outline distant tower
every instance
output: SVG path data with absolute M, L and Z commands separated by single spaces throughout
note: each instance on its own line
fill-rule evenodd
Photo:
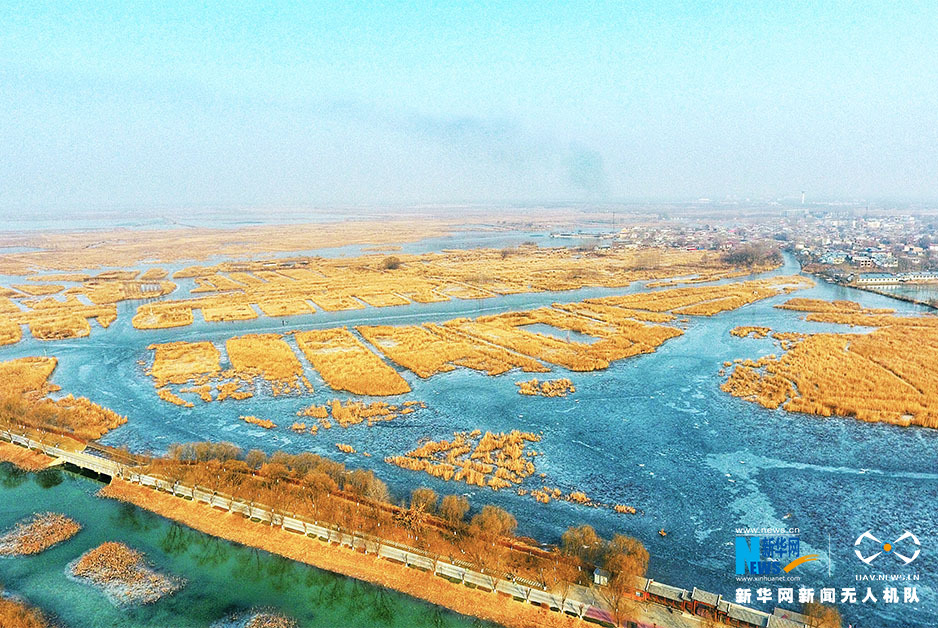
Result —
M 802 191 L 801 194 L 801 205 L 803 206 L 805 203 L 805 191 Z

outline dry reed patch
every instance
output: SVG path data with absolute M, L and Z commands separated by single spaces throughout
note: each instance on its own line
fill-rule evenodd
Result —
M 247 303 L 228 302 L 219 300 L 209 302 L 207 301 L 200 304 L 203 317 L 206 322 L 220 322 L 250 320 L 256 319 L 258 315 L 256 311 Z
M 393 306 L 406 305 L 410 303 L 407 299 L 399 295 L 391 293 L 357 293 L 353 296 L 373 307 L 388 307 Z
M 159 573 L 147 564 L 143 553 L 132 549 L 123 543 L 106 542 L 84 554 L 70 566 L 71 573 L 76 577 L 89 583 L 105 592 L 111 599 L 120 604 L 149 604 L 175 592 L 184 585 L 184 580 Z
M 22 326 L 4 318 L 0 320 L 0 346 L 10 344 L 14 344 L 18 342 L 22 339 Z
M 23 311 L 18 305 L 7 296 L 0 295 L 0 314 L 15 314 Z M 3 288 L 0 288 L 0 292 L 2 292 Z
M 751 335 L 756 338 L 765 338 L 772 331 L 770 327 L 752 326 L 739 326 L 730 330 L 730 334 L 737 337 L 745 338 Z
M 590 345 L 564 341 L 559 339 L 525 330 L 494 317 L 483 317 L 474 321 L 468 320 L 448 321 L 445 325 L 449 328 L 471 336 L 477 340 L 498 345 L 522 354 L 576 371 L 587 371 L 600 370 L 608 367 L 609 362 L 590 353 Z
M 760 272 L 771 270 L 772 266 L 761 265 L 745 270 L 721 271 L 717 270 L 703 273 L 695 277 L 685 278 L 680 278 L 658 281 L 647 282 L 644 286 L 646 289 L 703 283 L 725 279 L 738 277 Z
M 228 273 L 231 279 L 247 286 L 254 286 L 266 283 L 264 280 L 248 272 L 234 271 Z
M 207 403 L 213 401 L 212 393 L 213 389 L 213 386 L 209 384 L 203 384 L 195 386 L 191 386 L 179 389 L 179 392 L 186 393 L 194 393 L 198 395 L 202 401 Z
M 315 294 L 308 297 L 316 306 L 325 311 L 341 311 L 361 309 L 365 307 L 361 302 L 349 295 L 323 294 Z
M 541 309 L 482 317 L 473 321 L 448 321 L 445 326 L 489 343 L 500 345 L 517 352 L 576 371 L 589 371 L 605 369 L 613 361 L 652 351 L 668 339 L 683 334 L 681 330 L 672 327 L 647 325 L 624 317 L 613 322 L 603 322 L 562 309 L 540 308 Z M 590 344 L 563 340 L 549 335 L 528 331 L 523 327 L 538 323 L 544 324 L 562 331 L 566 330 L 595 337 L 597 341 Z
M 176 290 L 176 284 L 168 281 L 111 281 L 89 280 L 80 288 L 69 289 L 66 294 L 84 294 L 91 301 L 96 304 L 110 304 L 122 301 L 156 298 L 170 294 Z
M 258 375 L 272 383 L 272 391 L 274 395 L 294 393 L 302 393 L 305 389 L 312 393 L 312 386 L 303 374 L 302 366 L 290 346 L 277 334 L 252 334 L 229 339 L 226 343 L 226 350 L 236 376 L 247 381 Z
M 0 626 L 11 628 L 47 628 L 49 625 L 44 618 L 39 610 L 29 607 L 25 603 L 18 600 L 0 597 Z
M 174 393 L 167 387 L 157 388 L 157 395 L 161 400 L 183 407 L 190 408 L 195 407 L 193 403 L 180 397 Z
M 459 284 L 454 283 L 452 284 L 443 284 L 435 290 L 444 296 L 466 300 L 491 298 L 497 295 L 493 292 L 485 290 L 479 287 L 468 284 L 459 283 Z
M 161 329 L 191 325 L 194 319 L 191 305 L 185 302 L 169 302 L 140 305 L 132 320 L 132 325 L 138 329 Z
M 72 433 L 83 440 L 96 440 L 108 432 L 127 422 L 127 417 L 95 403 L 84 397 L 75 397 L 70 394 L 55 401 L 55 405 L 59 412 L 60 419 L 50 419 L 50 427 L 57 428 Z
M 310 417 L 318 419 L 318 425 L 313 425 L 310 429 L 310 433 L 318 433 L 318 427 L 329 430 L 334 422 L 345 428 L 365 422 L 369 427 L 380 422 L 391 421 L 403 415 L 411 414 L 417 410 L 426 408 L 426 403 L 418 401 L 407 401 L 400 405 L 391 405 L 385 402 L 374 402 L 367 404 L 361 401 L 348 400 L 344 402 L 334 398 L 328 405 L 312 405 L 297 412 L 298 416 Z
M 208 276 L 198 276 L 193 279 L 197 286 L 191 290 L 192 295 L 203 292 L 222 292 L 243 289 L 245 285 L 221 274 L 216 273 Z
M 346 390 L 355 394 L 381 396 L 402 394 L 410 391 L 410 387 L 404 379 L 364 345 L 345 327 L 334 329 L 296 332 L 295 337 L 298 345 L 314 368 L 318 371 L 329 386 L 337 390 Z
M 14 284 L 13 288 L 23 293 L 33 296 L 45 296 L 60 293 L 66 286 L 58 284 Z
M 843 311 L 839 312 L 813 312 L 806 315 L 805 319 L 809 321 L 840 324 L 852 326 L 887 327 L 938 328 L 938 317 L 933 315 L 915 316 L 897 316 L 848 312 Z
M 267 300 L 258 300 L 257 305 L 266 316 L 271 317 L 281 317 L 308 314 L 314 313 L 313 308 L 303 300 L 297 299 L 269 299 Z
M 404 296 L 416 303 L 426 304 L 444 302 L 452 300 L 448 296 L 439 293 L 433 290 L 420 290 L 420 291 L 404 293 Z
M 332 419 L 344 428 L 361 423 L 367 420 L 369 427 L 376 422 L 392 420 L 397 417 L 398 406 L 392 406 L 384 402 L 374 402 L 369 404 L 359 401 L 347 401 L 343 404 L 338 400 L 333 400 L 330 404 L 330 412 Z
M 175 342 L 149 345 L 148 350 L 155 351 L 154 361 L 149 373 L 153 378 L 156 386 L 161 387 L 169 383 L 181 384 L 198 377 L 207 375 L 212 376 L 220 373 L 220 354 L 218 350 L 212 343 L 207 341 L 197 342 Z
M 510 352 L 503 348 L 474 340 L 439 325 L 427 324 L 421 326 L 392 327 L 388 326 L 363 326 L 356 328 L 365 338 L 391 360 L 424 378 L 462 366 L 486 372 L 490 375 L 497 375 L 517 367 L 529 372 L 543 372 L 548 370 L 535 360 L 529 357 Z
M 80 531 L 81 525 L 63 514 L 49 512 L 35 514 L 29 519 L 18 523 L 10 530 L 0 537 L 0 555 L 31 555 L 40 553 L 56 545 L 69 539 Z
M 49 378 L 57 366 L 57 359 L 53 357 L 26 357 L 0 362 L 0 395 L 7 397 L 27 394 L 34 400 L 44 396 L 50 392 L 58 391 L 59 387 L 48 382 Z
M 779 358 L 768 356 L 756 362 L 738 364 L 722 387 L 724 391 L 771 408 L 782 407 L 789 411 L 828 416 L 851 416 L 864 421 L 881 421 L 902 425 L 916 425 L 935 428 L 938 422 L 938 328 L 898 326 L 878 329 L 868 334 L 816 334 L 790 339 L 788 351 Z
M 570 379 L 565 378 L 541 381 L 535 378 L 527 381 L 516 382 L 519 394 L 531 396 L 558 397 L 564 397 L 571 393 L 575 392 L 575 387 Z
M 655 312 L 670 312 L 678 314 L 709 316 L 720 312 L 738 308 L 756 301 L 814 285 L 810 279 L 795 275 L 725 284 L 716 286 L 689 287 L 586 300 L 587 303 L 594 303 Z
M 354 447 L 350 445 L 343 443 L 336 443 L 336 448 L 340 451 L 347 454 L 352 454 L 357 453 Z
M 15 307 L 3 306 L 4 318 L 9 325 L 28 325 L 34 337 L 41 340 L 52 340 L 87 336 L 90 332 L 89 318 L 97 318 L 104 328 L 117 317 L 115 306 L 85 305 L 70 294 L 64 301 L 53 298 L 26 300 L 22 303 L 30 309 L 22 309 Z
M 637 280 L 699 271 L 729 274 L 732 269 L 697 252 L 654 252 L 648 255 L 631 251 L 611 251 L 600 254 L 575 252 L 569 250 L 522 247 L 510 253 L 488 249 L 394 256 L 366 255 L 350 259 L 328 259 L 304 257 L 223 263 L 211 266 L 192 266 L 176 273 L 174 277 L 195 277 L 201 292 L 218 294 L 226 292 L 222 305 L 259 305 L 266 315 L 283 316 L 309 313 L 304 301 L 311 300 L 320 308 L 329 311 L 359 309 L 368 305 L 379 307 L 405 304 L 409 301 L 424 303 L 444 301 L 450 298 L 477 299 L 502 294 L 572 289 L 587 286 L 619 287 Z M 173 302 L 211 311 L 219 305 L 211 299 Z M 145 316 L 138 310 L 140 325 L 156 325 L 152 312 Z M 173 324 L 183 324 L 182 320 L 169 320 Z
M 471 432 L 456 432 L 452 441 L 428 441 L 404 455 L 385 458 L 386 462 L 411 470 L 422 471 L 445 480 L 463 481 L 470 485 L 487 486 L 495 490 L 518 484 L 535 472 L 535 467 L 525 449 L 527 443 L 540 441 L 539 435 L 514 430 L 508 433 L 495 433 L 487 432 L 483 435 L 478 430 Z
M 454 584 L 425 572 L 333 545 L 319 544 L 309 538 L 259 525 L 239 515 L 222 513 L 203 504 L 179 499 L 119 480 L 114 480 L 99 491 L 99 495 L 131 503 L 208 534 L 274 553 L 291 559 L 396 590 L 464 614 L 475 616 L 513 628 L 572 628 L 583 625 L 576 619 L 526 604 L 510 604 L 502 597 Z
M 586 318 L 590 318 L 609 323 L 618 324 L 631 320 L 656 323 L 666 323 L 675 320 L 675 315 L 665 312 L 654 312 L 632 309 L 588 301 L 573 303 L 554 303 L 552 307 L 579 315 Z
M 890 314 L 896 311 L 890 308 L 865 308 L 856 302 L 844 300 L 835 300 L 829 301 L 820 299 L 802 298 L 793 298 L 781 304 L 774 306 L 779 309 L 786 309 L 811 312 L 837 312 L 855 314 Z
M 146 270 L 143 274 L 139 276 L 139 281 L 158 281 L 164 279 L 168 276 L 168 272 L 164 269 L 160 268 L 151 268 Z
M 36 251 L 0 254 L 0 274 L 25 276 L 37 269 L 67 271 L 110 266 L 128 267 L 149 260 L 165 263 L 214 257 L 240 258 L 263 254 L 299 251 L 350 244 L 374 244 L 397 243 L 447 235 L 457 220 L 424 219 L 417 221 L 410 218 L 305 224 L 249 226 L 236 229 L 207 228 L 151 230 L 135 230 L 117 229 L 110 231 L 95 230 L 87 232 L 22 234 L 16 237 L 16 245 L 41 249 Z
M 140 273 L 140 271 L 132 269 L 118 269 L 114 270 L 100 272 L 93 278 L 101 280 L 107 280 L 130 281 L 135 280 Z
M 90 335 L 91 329 L 87 319 L 72 313 L 57 313 L 53 315 L 43 315 L 32 318 L 29 322 L 30 333 L 38 340 L 56 340 L 85 337 Z
M 51 273 L 53 274 L 37 275 L 31 275 L 25 278 L 30 281 L 39 282 L 47 281 L 52 282 L 82 282 L 91 279 L 90 275 L 83 273 Z
M 324 419 L 328 417 L 328 408 L 323 405 L 318 405 L 314 404 L 297 412 L 297 416 L 303 416 L 321 419 Z
M 127 421 L 125 417 L 98 405 L 83 397 L 77 398 L 69 395 L 57 400 L 47 399 L 46 394 L 61 389 L 47 381 L 57 363 L 55 358 L 33 356 L 0 363 L 0 394 L 6 409 L 0 415 L 0 423 L 20 431 L 38 430 L 47 434 L 32 435 L 39 440 L 50 433 L 84 442 L 96 439 Z
M 265 419 L 261 419 L 255 416 L 251 415 L 238 417 L 245 422 L 249 424 L 256 425 L 265 429 L 272 429 L 276 427 L 276 424 L 269 420 Z

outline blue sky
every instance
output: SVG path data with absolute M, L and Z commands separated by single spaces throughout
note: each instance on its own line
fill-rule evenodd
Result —
M 251 205 L 262 207 L 489 201 L 589 201 L 790 196 L 805 188 L 811 197 L 938 199 L 938 6 L 928 2 L 530 2 L 338 3 L 48 2 L 0 3 L 0 211 L 71 211 L 118 207 L 130 208 Z

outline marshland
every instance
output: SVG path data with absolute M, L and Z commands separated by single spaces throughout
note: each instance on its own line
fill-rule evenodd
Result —
M 906 483 L 927 482 L 933 435 L 892 426 L 774 411 L 721 392 L 723 362 L 784 353 L 771 336 L 739 338 L 728 332 L 737 327 L 766 327 L 777 333 L 863 333 L 870 329 L 854 313 L 776 309 L 792 297 L 856 301 L 871 310 L 896 309 L 899 316 L 916 308 L 877 296 L 819 283 L 785 295 L 788 279 L 757 285 L 743 295 L 733 288 L 676 298 L 621 297 L 645 291 L 643 284 L 500 295 L 482 299 L 451 299 L 327 312 L 312 305 L 310 312 L 221 323 L 209 323 L 197 317 L 185 328 L 137 329 L 131 324 L 140 302 L 117 303 L 118 319 L 78 340 L 40 342 L 28 335 L 1 350 L 5 360 L 47 354 L 58 361 L 48 383 L 62 388 L 52 396 L 81 395 L 129 419 L 103 436 L 103 442 L 137 451 L 164 451 L 173 442 L 229 440 L 246 449 L 314 453 L 375 470 L 396 496 L 426 484 L 442 495 L 467 493 L 473 504 L 491 502 L 515 514 L 521 535 L 554 540 L 573 522 L 587 522 L 606 535 L 623 532 L 643 539 L 652 557 L 649 573 L 660 580 L 684 586 L 720 588 L 723 553 L 713 542 L 720 532 L 698 537 L 696 529 L 717 529 L 757 499 L 760 523 L 793 512 L 803 527 L 819 527 L 834 515 L 863 523 L 834 504 L 813 505 L 847 476 L 851 493 L 887 497 L 898 485 L 885 474 L 900 474 Z M 387 457 L 404 456 L 425 441 L 451 440 L 454 433 L 476 429 L 494 434 L 525 432 L 539 435 L 533 474 L 501 490 L 439 478 L 384 462 Z M 272 334 L 289 348 L 292 358 L 282 352 L 291 393 L 273 394 L 279 375 L 248 368 L 236 372 L 228 351 L 229 339 Z M 423 400 L 428 407 L 384 422 L 367 417 L 346 431 L 330 418 L 333 407 L 367 407 L 379 402 L 401 409 L 407 400 Z M 382 377 L 397 394 L 374 398 L 354 391 L 360 372 L 332 356 L 349 352 L 370 364 L 385 364 Z M 541 379 L 569 379 L 577 390 L 572 396 L 549 398 L 519 395 L 516 382 L 530 378 L 526 370 Z M 782 269 L 716 281 L 716 285 L 796 275 L 798 268 L 790 259 Z M 687 496 L 690 490 L 708 493 L 712 511 L 693 510 Z M 173 278 L 178 292 L 152 303 L 169 303 L 197 285 L 191 278 Z M 181 342 L 199 347 L 165 354 L 157 361 L 158 346 Z M 917 455 L 898 459 L 882 452 L 895 447 L 911 448 Z M 277 426 L 266 430 L 243 421 L 240 416 L 256 416 Z M 175 406 L 159 399 L 161 389 L 193 406 Z M 591 508 L 565 496 L 579 495 L 610 508 Z M 485 332 L 465 326 L 480 318 L 487 322 Z M 548 309 L 579 316 L 525 314 Z M 816 316 L 835 316 L 846 323 L 809 320 Z M 695 314 L 675 311 L 713 303 Z M 339 443 L 371 457 L 339 451 Z M 161 264 L 172 277 L 181 267 Z M 103 368 L 121 377 L 96 377 Z M 911 512 L 912 525 L 928 515 Z M 806 448 L 802 443 L 819 441 L 826 446 Z M 583 346 L 570 353 L 568 340 Z M 303 434 L 290 428 L 305 421 Z M 709 287 L 702 282 L 676 289 Z M 670 285 L 651 289 L 655 293 L 675 288 Z M 317 367 L 308 356 L 324 356 Z

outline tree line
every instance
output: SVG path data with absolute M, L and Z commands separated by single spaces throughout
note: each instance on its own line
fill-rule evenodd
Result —
M 427 486 L 414 489 L 406 499 L 394 501 L 386 484 L 370 470 L 346 468 L 342 463 L 310 453 L 291 454 L 278 451 L 269 455 L 259 450 L 244 451 L 230 443 L 197 442 L 170 446 L 167 456 L 151 459 L 145 471 L 176 483 L 193 486 L 249 504 L 271 508 L 276 515 L 297 515 L 334 526 L 345 533 L 361 533 L 372 539 L 377 553 L 382 543 L 393 542 L 414 547 L 434 559 L 466 564 L 490 578 L 493 591 L 498 578 L 522 578 L 558 595 L 564 603 L 576 584 L 589 585 L 594 567 L 601 567 L 609 573 L 609 582 L 602 592 L 614 614 L 628 614 L 633 594 L 634 577 L 645 575 L 650 555 L 639 540 L 619 534 L 605 541 L 589 526 L 571 527 L 562 535 L 559 546 L 544 550 L 516 536 L 517 520 L 508 511 L 493 505 L 485 505 L 470 517 L 470 502 L 458 494 L 441 496 Z

